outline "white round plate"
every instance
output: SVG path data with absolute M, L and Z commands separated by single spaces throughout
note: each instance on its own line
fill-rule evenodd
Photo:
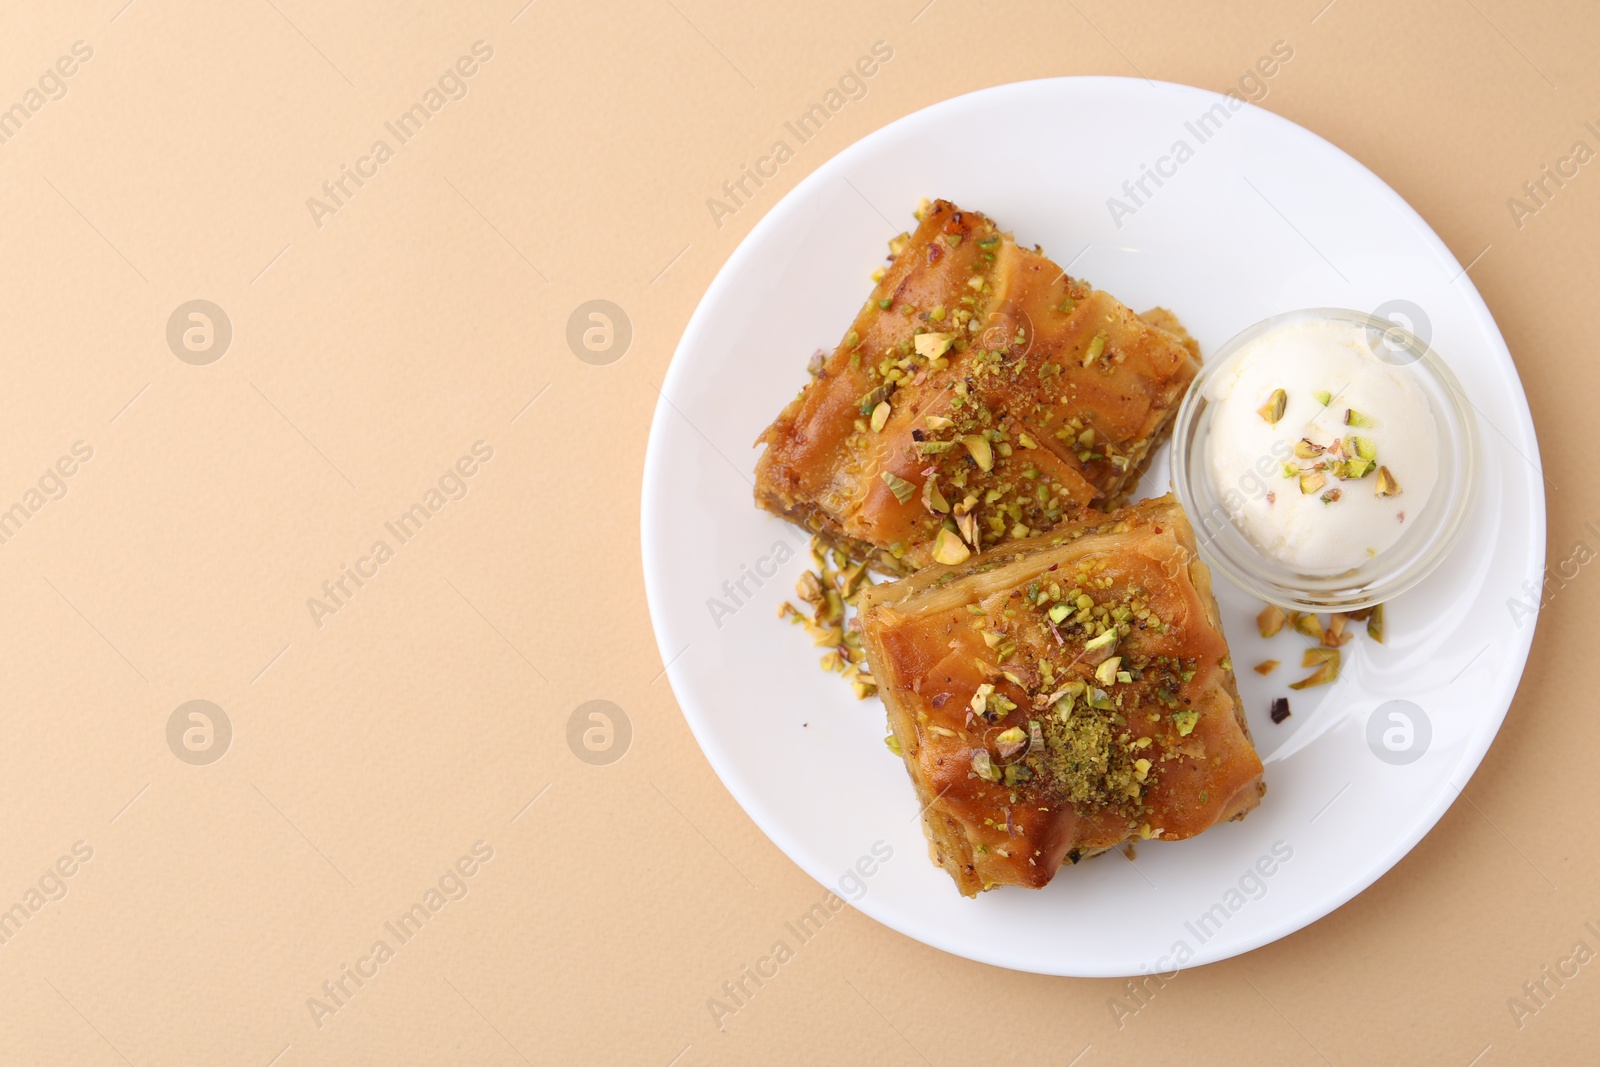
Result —
M 1384 874 L 1438 821 L 1474 772 L 1503 719 L 1527 659 L 1535 617 L 1514 604 L 1538 599 L 1545 541 L 1543 480 L 1527 402 L 1505 344 L 1469 277 L 1428 225 L 1385 183 L 1336 147 L 1271 112 L 1192 87 L 1099 77 L 1042 80 L 993 88 L 935 105 L 872 134 L 822 166 L 772 208 L 724 266 L 688 326 L 662 388 L 646 455 L 642 516 L 644 576 L 660 651 L 686 718 L 716 773 L 763 831 L 803 869 L 876 920 L 934 947 L 1003 967 L 1058 975 L 1123 976 L 1213 962 L 1273 941 L 1326 915 Z M 1173 309 L 1208 353 L 1239 330 L 1278 312 L 1310 306 L 1397 307 L 1450 364 L 1477 412 L 1482 453 L 1473 515 L 1460 545 L 1433 576 L 1388 606 L 1386 644 L 1357 633 L 1335 684 L 1293 693 L 1303 639 L 1287 632 L 1265 642 L 1255 632 L 1256 601 L 1219 582 L 1218 598 L 1269 790 L 1257 811 L 1187 842 L 1139 844 L 1135 861 L 1115 852 L 1062 870 L 1044 891 L 1004 888 L 967 900 L 930 860 L 906 770 L 884 746 L 885 716 L 878 700 L 857 701 L 839 677 L 823 673 L 805 633 L 776 615 L 808 561 L 803 533 L 753 506 L 754 439 L 804 383 L 809 354 L 836 344 L 869 292 L 869 276 L 922 197 L 942 197 L 986 215 L 1132 307 Z M 1159 495 L 1169 484 L 1164 461 L 1147 473 L 1140 492 Z M 1270 722 L 1270 699 L 1290 695 L 1292 718 Z M 1285 663 L 1266 679 L 1248 669 L 1268 657 Z

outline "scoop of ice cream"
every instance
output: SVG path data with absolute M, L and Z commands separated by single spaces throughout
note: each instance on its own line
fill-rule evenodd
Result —
M 1338 321 L 1312 320 L 1287 324 L 1251 340 L 1213 377 L 1206 394 L 1211 407 L 1204 463 L 1214 491 L 1240 530 L 1261 552 L 1306 575 L 1327 576 L 1346 572 L 1391 548 L 1427 504 L 1438 477 L 1437 432 L 1428 398 L 1404 366 L 1392 365 L 1375 355 L 1363 326 Z

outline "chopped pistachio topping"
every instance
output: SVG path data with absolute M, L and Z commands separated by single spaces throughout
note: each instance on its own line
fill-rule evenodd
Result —
M 1031 743 L 1022 768 L 1045 777 L 1051 791 L 1063 802 L 1082 809 L 1098 809 L 1110 806 L 1120 808 L 1131 816 L 1136 812 L 1140 789 L 1136 763 L 1126 737 L 1119 737 L 1111 722 L 1099 716 L 1084 715 L 1075 717 L 1051 716 L 1040 724 L 1040 744 Z
M 917 353 L 925 358 L 932 359 L 940 357 L 950 348 L 956 337 L 955 333 L 923 333 L 916 336 L 914 342 L 914 346 Z M 940 312 L 941 319 L 943 315 L 941 307 Z
M 1107 686 L 1112 685 L 1117 679 L 1118 669 L 1123 658 L 1119 656 L 1113 656 L 1099 663 L 1095 670 L 1096 680 Z
M 1318 445 L 1306 438 L 1303 438 L 1295 444 L 1293 450 L 1296 457 L 1302 459 L 1310 459 L 1326 451 L 1325 446 Z
M 1262 418 L 1270 424 L 1276 424 L 1283 416 L 1286 409 L 1287 397 L 1286 391 L 1280 388 L 1273 391 L 1266 403 L 1261 406 L 1258 411 Z
M 1266 638 L 1271 638 L 1281 631 L 1285 624 L 1286 617 L 1282 609 L 1273 604 L 1267 604 L 1257 618 L 1258 629 L 1261 637 Z
M 922 501 L 926 509 L 931 513 L 944 514 L 949 512 L 951 506 L 938 488 L 935 477 L 929 476 L 924 484 L 922 495 Z
M 947 529 L 940 529 L 934 543 L 931 554 L 935 562 L 947 565 L 956 565 L 966 561 L 970 556 L 970 550 L 958 535 Z
M 1366 620 L 1368 637 L 1381 643 L 1383 638 L 1382 605 L 1346 613 L 1331 613 L 1327 627 L 1323 626 L 1315 614 L 1291 612 L 1287 615 L 1288 624 L 1297 631 L 1318 641 L 1320 645 L 1303 650 L 1302 667 L 1315 668 L 1312 674 L 1289 685 L 1291 689 L 1300 690 L 1330 683 L 1338 677 L 1342 659 L 1340 648 L 1354 637 L 1346 629 L 1348 622 Z M 1277 660 L 1266 660 L 1255 668 L 1259 674 L 1267 674 L 1279 665 Z M 1279 631 L 1262 625 L 1262 636 L 1271 636 Z M 1276 609 L 1269 605 L 1258 619 L 1258 623 Z
M 1328 406 L 1331 402 L 1332 398 L 1332 394 L 1325 390 L 1319 390 L 1314 393 L 1315 399 L 1324 407 Z
M 954 421 L 948 417 L 936 415 L 928 415 L 925 420 L 928 429 L 937 431 L 950 428 L 954 425 Z
M 1001 774 L 1000 770 L 994 766 L 989 751 L 984 748 L 972 749 L 971 758 L 972 773 L 985 780 L 993 782 L 999 781 Z
M 1401 488 L 1386 465 L 1378 468 L 1377 480 L 1375 488 L 1375 496 L 1395 496 L 1400 494 Z
M 1084 657 L 1087 661 L 1096 663 L 1102 662 L 1111 655 L 1114 649 L 1119 635 L 1117 630 L 1113 627 L 1087 642 L 1084 648 Z
M 1297 691 L 1329 683 L 1337 678 L 1337 668 L 1330 664 L 1324 664 L 1309 676 L 1296 682 L 1290 683 L 1289 688 Z
M 877 693 L 876 683 L 869 672 L 860 631 L 850 626 L 846 616 L 846 607 L 853 607 L 861 590 L 871 584 L 864 563 L 850 565 L 842 552 L 828 549 L 819 538 L 813 537 L 810 548 L 814 570 L 804 571 L 795 589 L 809 612 L 786 602 L 779 607 L 779 619 L 788 618 L 793 624 L 803 626 L 816 645 L 830 650 L 822 659 L 823 670 L 841 674 L 850 684 L 859 700 Z
M 992 470 L 994 460 L 992 447 L 987 438 L 976 435 L 962 437 L 961 442 L 981 470 L 985 472 Z
M 1370 417 L 1347 407 L 1344 414 L 1344 424 L 1365 429 L 1376 425 L 1375 421 Z
M 1294 612 L 1290 619 L 1290 625 L 1297 631 L 1308 636 L 1321 640 L 1324 632 L 1319 620 L 1315 614 Z
M 881 432 L 885 425 L 891 412 L 891 404 L 886 400 L 878 403 L 873 409 L 870 420 L 870 425 L 873 432 Z
M 1103 355 L 1107 341 L 1107 336 L 1103 331 L 1096 334 L 1087 347 L 1082 363 L 1082 367 L 1089 367 Z
M 889 750 L 898 756 L 903 755 L 902 749 L 899 740 L 897 736 L 892 733 L 885 737 L 884 741 Z
M 1361 479 L 1371 472 L 1377 466 L 1372 460 L 1361 458 L 1355 458 L 1329 464 L 1329 469 L 1339 478 L 1347 480 Z
M 1337 665 L 1340 661 L 1341 655 L 1340 651 L 1334 647 L 1311 647 L 1303 650 L 1302 657 L 1302 667 L 1310 667 L 1331 662 Z
M 956 523 L 960 536 L 966 543 L 975 547 L 979 546 L 980 534 L 976 514 L 971 511 L 969 505 L 969 510 L 956 516 Z M 973 500 L 970 495 L 966 500 Z
M 1316 666 L 1316 670 L 1310 676 L 1290 684 L 1289 689 L 1300 690 L 1329 683 L 1337 678 L 1341 662 L 1341 654 L 1338 648 L 1307 648 L 1302 657 L 1302 667 Z
M 1180 736 L 1188 736 L 1193 730 L 1199 718 L 1199 710 L 1188 709 L 1174 713 L 1172 717 Z
M 1326 482 L 1326 477 L 1324 473 L 1319 471 L 1313 471 L 1308 473 L 1300 474 L 1299 483 L 1302 494 L 1310 495 L 1316 493 Z
M 1002 758 L 1009 758 L 1018 754 L 1028 745 L 1029 737 L 1028 733 L 1019 726 L 1013 726 L 1003 731 L 995 737 L 995 742 Z
M 891 490 L 901 504 L 907 503 L 917 491 L 914 484 L 886 470 L 881 473 L 881 478 Z

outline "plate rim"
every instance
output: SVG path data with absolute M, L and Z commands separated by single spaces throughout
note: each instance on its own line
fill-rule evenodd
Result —
M 805 853 L 782 823 L 781 814 L 742 792 L 731 780 L 737 761 L 719 747 L 708 724 L 673 682 L 671 653 L 664 639 L 666 591 L 660 587 L 665 572 L 651 525 L 663 492 L 660 465 L 666 424 L 675 408 L 667 395 L 685 367 L 682 355 L 699 344 L 710 323 L 710 311 L 774 231 L 805 202 L 811 192 L 837 177 L 880 139 L 905 126 L 928 121 L 930 113 L 1008 94 L 1036 92 L 1067 84 L 1119 93 L 1135 86 L 1154 87 L 1211 104 L 1238 98 L 1195 86 L 1122 76 L 1081 75 L 1030 79 L 994 85 L 931 103 L 873 129 L 817 166 L 763 213 L 720 267 L 685 326 L 665 372 L 647 436 L 640 504 L 641 559 L 650 624 L 667 678 L 689 731 L 724 788 L 774 846 L 820 885 L 828 886 L 828 872 L 818 872 L 796 855 Z M 1531 625 L 1516 629 L 1503 679 L 1495 687 L 1491 707 L 1426 806 L 1419 806 L 1400 844 L 1369 861 L 1357 877 L 1310 901 L 1293 916 L 1267 926 L 1227 947 L 1221 954 L 1186 964 L 1183 970 L 1217 963 L 1255 950 L 1308 927 L 1345 905 L 1395 868 L 1440 821 L 1475 774 L 1504 723 L 1524 675 L 1542 608 L 1536 603 Z M 1326 138 L 1277 113 L 1245 101 L 1245 107 L 1288 136 L 1342 160 L 1354 180 L 1367 180 L 1406 217 L 1413 230 L 1444 264 L 1456 267 L 1474 321 L 1492 352 L 1510 372 L 1519 431 L 1538 471 L 1544 471 L 1535 427 L 1520 373 L 1487 303 L 1448 246 L 1405 198 L 1362 162 Z M 954 945 L 919 920 L 891 908 L 873 906 L 870 894 L 850 906 L 893 931 L 959 958 L 1021 972 L 1064 977 L 1128 977 L 1136 974 L 1117 967 L 1053 966 L 1000 951 L 985 953 Z M 1539 506 L 1533 510 L 1527 573 L 1542 574 L 1546 566 L 1547 500 L 1542 479 L 1536 487 Z M 1465 782 L 1454 794 L 1446 787 L 1465 770 Z

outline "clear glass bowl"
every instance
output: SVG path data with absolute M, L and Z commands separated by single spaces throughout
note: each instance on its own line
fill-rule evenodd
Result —
M 1175 421 L 1172 452 L 1172 484 L 1194 528 L 1203 560 L 1227 579 L 1257 597 L 1285 608 L 1308 612 L 1353 611 L 1388 601 L 1418 583 L 1442 561 L 1459 537 L 1469 511 L 1475 481 L 1477 445 L 1474 414 L 1457 379 L 1442 360 L 1423 340 L 1390 320 L 1350 309 L 1310 308 L 1273 316 L 1236 335 L 1210 357 L 1188 390 Z M 1372 349 L 1380 358 L 1412 375 L 1428 399 L 1437 429 L 1439 475 L 1431 496 L 1396 544 L 1354 569 L 1332 577 L 1301 574 L 1260 551 L 1235 524 L 1209 480 L 1205 455 L 1213 406 L 1207 399 L 1208 384 L 1237 357 L 1242 347 L 1263 334 L 1292 323 L 1315 320 L 1351 323 L 1368 329 Z

